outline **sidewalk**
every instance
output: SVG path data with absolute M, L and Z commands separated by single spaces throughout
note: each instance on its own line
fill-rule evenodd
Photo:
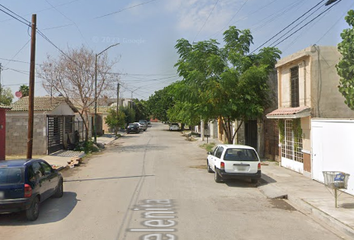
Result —
M 74 164 L 68 164 L 73 160 L 80 159 L 86 155 L 84 152 L 75 151 L 69 150 L 61 150 L 51 154 L 43 156 L 42 159 L 43 159 L 49 163 L 50 165 L 54 166 L 60 170 L 69 167 L 74 167 Z M 102 145 L 106 145 L 110 143 L 116 139 L 116 137 L 112 134 L 105 134 L 105 135 L 98 137 L 97 138 L 97 143 Z
M 354 196 L 340 191 L 338 191 L 338 208 L 335 208 L 334 190 L 328 188 L 324 185 L 300 174 L 282 167 L 278 166 L 278 163 L 272 162 L 265 162 L 262 166 L 262 177 L 259 188 L 261 192 L 265 194 L 269 198 L 283 198 L 288 199 L 290 203 L 300 211 L 311 217 L 318 219 L 332 227 L 348 235 L 348 239 L 354 239 Z

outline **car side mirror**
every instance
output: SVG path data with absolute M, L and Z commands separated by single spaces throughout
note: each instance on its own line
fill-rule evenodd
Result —
M 209 155 L 213 155 L 213 153 L 209 151 L 207 154 Z

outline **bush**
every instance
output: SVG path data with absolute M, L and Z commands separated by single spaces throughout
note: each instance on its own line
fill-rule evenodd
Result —
M 99 151 L 99 147 L 95 144 L 94 143 L 92 140 L 90 140 L 86 142 L 82 142 L 78 143 L 74 150 L 77 151 L 84 151 L 86 154 L 94 152 L 98 152 Z

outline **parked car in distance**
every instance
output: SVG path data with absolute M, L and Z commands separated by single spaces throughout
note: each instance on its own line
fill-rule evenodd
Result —
M 179 131 L 180 129 L 179 124 L 177 123 L 171 123 L 169 126 L 169 130 L 172 131 Z
M 10 213 L 24 211 L 28 220 L 33 221 L 37 219 L 39 215 L 39 211 L 40 203 L 53 196 L 59 198 L 63 196 L 63 177 L 58 171 L 53 169 L 46 161 L 39 159 L 34 159 L 30 160 L 0 160 L 0 213 Z
M 214 172 L 214 180 L 217 182 L 221 182 L 225 179 L 251 179 L 251 183 L 257 183 L 261 176 L 261 165 L 259 157 L 255 149 L 249 146 L 239 145 L 220 144 L 222 145 L 217 145 L 213 152 L 208 152 L 207 163 L 207 168 L 208 172 Z
M 126 130 L 127 134 L 134 132 L 135 133 L 140 133 L 140 125 L 137 123 L 131 123 L 127 126 Z
M 144 131 L 146 131 L 147 127 L 148 129 L 148 124 L 146 120 L 139 120 L 139 124 L 145 125 L 143 126 L 146 127 Z
M 146 131 L 148 126 L 147 125 L 146 120 L 139 120 L 139 122 L 136 122 L 140 125 L 140 129 L 143 131 Z

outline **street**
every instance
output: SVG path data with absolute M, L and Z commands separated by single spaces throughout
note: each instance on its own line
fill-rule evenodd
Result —
M 0 215 L 1 239 L 17 240 L 64 239 L 102 239 L 107 240 L 160 239 L 212 240 L 231 239 L 324 239 L 328 240 L 340 238 L 291 206 L 284 200 L 268 200 L 256 186 L 248 181 L 232 181 L 224 183 L 215 183 L 212 174 L 206 172 L 206 151 L 198 146 L 202 143 L 188 141 L 178 132 L 170 132 L 167 125 L 160 123 L 153 123 L 151 128 L 139 134 L 130 134 L 116 140 L 102 153 L 93 156 L 78 168 L 64 171 L 64 197 L 57 199 L 49 199 L 40 206 L 40 216 L 36 222 L 27 222 L 21 214 Z

